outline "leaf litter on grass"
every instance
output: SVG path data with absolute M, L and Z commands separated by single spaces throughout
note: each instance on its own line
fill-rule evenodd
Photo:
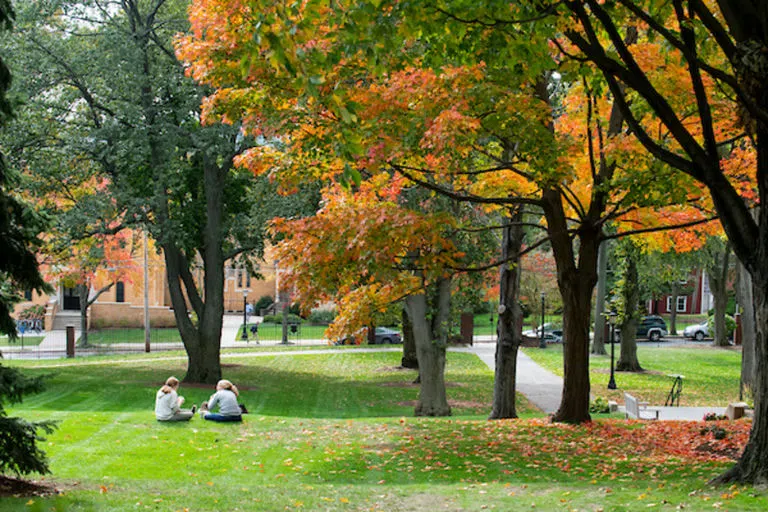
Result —
M 539 419 L 489 422 L 449 420 L 450 430 L 435 431 L 435 422 L 412 420 L 403 423 L 401 432 L 389 431 L 391 441 L 364 445 L 369 468 L 399 479 L 408 474 L 430 472 L 436 478 L 454 478 L 457 469 L 465 473 L 467 481 L 482 481 L 519 475 L 531 481 L 556 479 L 563 480 L 608 481 L 639 478 L 662 482 L 676 473 L 693 475 L 701 465 L 712 463 L 720 465 L 733 461 L 743 449 L 749 435 L 750 421 L 724 422 L 728 436 L 718 440 L 699 422 L 656 422 L 648 423 L 607 420 L 576 426 L 549 423 Z

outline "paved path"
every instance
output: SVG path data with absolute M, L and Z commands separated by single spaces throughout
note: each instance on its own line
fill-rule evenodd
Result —
M 546 370 L 536 363 L 528 356 L 519 350 L 517 361 L 517 371 L 516 390 L 526 396 L 536 407 L 548 414 L 554 413 L 560 405 L 563 386 L 563 379 Z M 473 352 L 495 372 L 495 357 L 496 343 L 478 342 L 471 347 L 456 350 Z

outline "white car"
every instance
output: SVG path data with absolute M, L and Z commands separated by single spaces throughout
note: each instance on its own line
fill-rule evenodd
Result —
M 707 337 L 710 337 L 708 323 L 701 323 L 703 324 L 692 325 L 685 328 L 682 335 L 686 338 L 695 339 L 696 341 L 700 341 Z
M 546 323 L 543 325 L 544 329 L 544 339 L 546 343 L 562 343 L 563 333 L 562 327 L 552 323 Z M 541 338 L 542 329 L 539 326 L 537 329 L 525 331 L 521 334 L 525 336 L 533 338 Z

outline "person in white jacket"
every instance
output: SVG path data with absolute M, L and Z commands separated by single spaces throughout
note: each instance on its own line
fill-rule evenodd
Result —
M 217 384 L 216 389 L 216 393 L 206 402 L 201 405 L 200 413 L 203 418 L 210 421 L 223 422 L 238 422 L 242 421 L 242 411 L 238 403 L 237 399 L 239 392 L 236 386 L 227 380 L 220 380 Z M 219 413 L 210 412 L 218 406 Z
M 165 383 L 156 394 L 155 410 L 155 414 L 158 421 L 189 421 L 194 415 L 196 407 L 193 405 L 191 409 L 180 409 L 185 398 L 178 396 L 179 380 L 172 376 L 167 379 Z

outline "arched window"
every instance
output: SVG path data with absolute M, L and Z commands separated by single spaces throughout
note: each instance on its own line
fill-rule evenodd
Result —
M 121 303 L 125 302 L 125 289 L 124 284 L 121 280 L 116 283 L 116 302 Z

